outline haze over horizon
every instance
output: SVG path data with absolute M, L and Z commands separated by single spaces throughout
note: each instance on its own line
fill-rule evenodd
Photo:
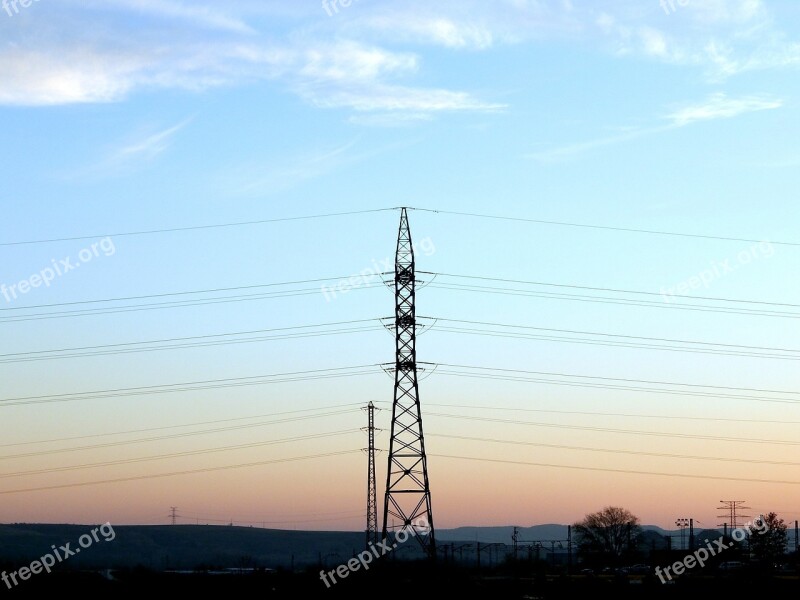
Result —
M 3 218 L 0 222 L 0 409 L 3 419 L 0 522 L 166 524 L 175 505 L 182 523 L 229 523 L 306 530 L 363 531 L 366 499 L 366 403 L 376 404 L 378 504 L 383 505 L 393 380 L 381 367 L 394 362 L 391 279 L 400 207 L 407 207 L 416 253 L 420 394 L 436 528 L 570 523 L 606 506 L 624 506 L 646 524 L 673 530 L 676 518 L 693 518 L 700 529 L 721 524 L 720 500 L 746 500 L 750 517 L 773 510 L 788 522 L 800 518 L 799 463 L 785 452 L 800 445 L 800 411 L 797 192 L 800 5 L 786 0 L 635 1 L 523 0 L 420 2 L 340 1 L 45 0 L 0 7 Z

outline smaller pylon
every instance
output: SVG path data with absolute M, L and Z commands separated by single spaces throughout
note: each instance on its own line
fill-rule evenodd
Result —
M 368 458 L 367 506 L 367 513 L 366 536 L 365 547 L 369 548 L 370 544 L 377 544 L 379 540 L 377 528 L 378 519 L 377 512 L 377 493 L 375 463 L 375 437 L 374 414 L 375 409 L 374 404 L 370 401 L 366 409 L 368 416 L 368 425 L 366 429 L 368 436 L 368 446 L 367 450 Z

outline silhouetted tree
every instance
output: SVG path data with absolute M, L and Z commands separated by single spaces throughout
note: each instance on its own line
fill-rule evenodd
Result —
M 750 549 L 755 558 L 764 566 L 771 568 L 785 553 L 788 541 L 787 532 L 787 527 L 783 519 L 779 519 L 775 512 L 771 512 L 765 516 L 762 515 L 758 521 L 749 527 L 749 539 Z
M 619 564 L 623 558 L 635 552 L 637 547 L 641 531 L 638 518 L 629 511 L 620 507 L 608 506 L 598 512 L 586 515 L 583 520 L 574 524 L 574 530 L 576 535 L 579 554 L 590 562 L 610 562 L 614 564 Z

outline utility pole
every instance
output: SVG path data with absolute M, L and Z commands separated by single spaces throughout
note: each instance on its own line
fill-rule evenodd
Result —
M 680 518 L 675 521 L 675 525 L 680 529 L 681 535 L 681 550 L 685 549 L 684 538 L 685 528 L 689 526 L 691 520 L 687 518 Z
M 514 526 L 512 535 L 513 549 L 514 559 L 516 560 L 518 556 L 518 546 L 519 528 L 516 526 Z
M 408 219 L 407 210 L 404 206 L 401 211 L 396 251 L 394 280 L 395 296 L 395 328 L 396 356 L 394 368 L 395 379 L 382 534 L 387 539 L 389 515 L 400 520 L 402 530 L 408 535 L 411 530 L 425 552 L 434 561 L 436 557 L 436 548 L 422 419 L 417 376 L 415 290 L 415 259 Z
M 572 569 L 572 532 L 571 525 L 568 525 L 568 571 L 567 570 L 568 575 L 571 575 Z
M 370 401 L 366 409 L 368 416 L 368 425 L 366 429 L 368 436 L 368 446 L 367 450 L 368 458 L 367 505 L 367 519 L 365 548 L 369 548 L 369 543 L 378 544 L 377 517 L 377 495 L 375 465 L 375 437 L 374 414 L 375 409 L 374 404 Z
M 172 525 L 176 525 L 177 513 L 176 515 L 177 507 L 172 506 L 174 507 L 171 507 L 171 513 L 170 515 L 171 519 L 171 523 Z

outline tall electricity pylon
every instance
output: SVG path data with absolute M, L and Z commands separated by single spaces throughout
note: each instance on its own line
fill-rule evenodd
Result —
M 728 513 L 728 523 L 732 530 L 738 528 L 740 519 L 749 518 L 750 515 L 742 514 L 741 510 L 750 509 L 750 507 L 744 506 L 745 501 L 741 500 L 720 500 L 720 504 L 724 504 L 717 509 L 724 512 L 722 513 Z
M 416 353 L 415 280 L 415 260 L 406 207 L 402 208 L 397 243 L 394 282 L 396 303 L 395 324 L 396 351 L 394 397 L 392 415 L 382 533 L 386 539 L 389 516 L 398 524 L 399 530 L 405 532 L 406 537 L 413 535 L 432 559 L 436 558 L 436 549 L 429 482 L 418 387 Z

